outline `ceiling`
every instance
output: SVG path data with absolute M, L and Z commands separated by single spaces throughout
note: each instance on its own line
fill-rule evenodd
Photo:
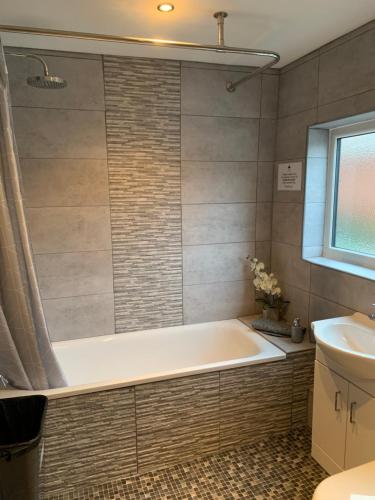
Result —
M 261 49 L 276 50 L 281 56 L 280 67 L 375 18 L 375 0 L 171 0 L 175 7 L 172 13 L 161 13 L 156 8 L 160 1 L 156 0 L 1 0 L 0 23 L 24 26 L 86 32 L 168 39 L 212 44 L 216 42 L 216 21 L 212 16 L 215 11 L 224 10 L 229 14 L 225 24 L 225 41 L 227 45 Z M 98 53 L 167 58 L 242 65 L 258 65 L 265 62 L 262 58 L 249 58 L 245 56 L 124 44 L 97 42 L 6 33 L 1 34 L 4 45 Z

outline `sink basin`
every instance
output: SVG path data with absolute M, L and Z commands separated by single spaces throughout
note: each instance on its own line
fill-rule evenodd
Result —
M 355 377 L 362 379 L 375 379 L 375 322 L 370 320 L 366 315 L 356 313 L 351 316 L 335 318 L 331 319 L 313 322 L 312 326 L 317 343 L 324 354 L 342 366 L 348 373 Z

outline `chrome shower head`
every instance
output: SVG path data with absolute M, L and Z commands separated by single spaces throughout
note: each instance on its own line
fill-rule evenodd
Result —
M 67 87 L 67 81 L 60 77 L 51 75 L 47 75 L 39 76 L 40 75 L 34 76 L 29 76 L 27 79 L 27 84 L 31 86 L 36 88 L 47 89 L 59 89 Z
M 27 79 L 27 84 L 35 88 L 46 89 L 61 89 L 67 87 L 67 81 L 59 76 L 51 75 L 50 76 L 47 64 L 43 58 L 34 54 L 13 53 L 9 52 L 8 55 L 19 57 L 30 58 L 34 59 L 38 61 L 43 65 L 44 75 L 29 76 Z

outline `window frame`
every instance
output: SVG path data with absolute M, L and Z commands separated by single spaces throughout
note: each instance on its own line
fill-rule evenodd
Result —
M 338 184 L 338 176 L 339 170 L 337 162 L 337 147 L 338 139 L 348 137 L 370 133 L 375 133 L 375 120 L 367 120 L 369 121 L 358 122 L 354 124 L 333 128 L 329 132 L 328 157 L 327 184 L 324 231 L 323 250 L 322 256 L 329 259 L 374 270 L 375 268 L 375 257 L 368 254 L 355 252 L 349 250 L 341 249 L 332 246 L 334 221 L 335 217 L 335 206 L 336 192 Z

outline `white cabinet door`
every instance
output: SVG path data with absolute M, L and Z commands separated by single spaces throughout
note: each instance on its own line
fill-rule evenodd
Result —
M 349 383 L 341 377 L 330 370 L 319 362 L 315 360 L 314 392 L 313 413 L 313 429 L 312 436 L 313 446 L 318 447 L 321 458 L 315 457 L 331 473 L 344 469 L 346 428 L 347 424 L 347 410 Z M 334 464 L 329 465 L 333 460 Z M 328 462 L 324 462 L 326 457 Z
M 347 437 L 345 463 L 345 469 L 351 468 L 365 463 L 370 461 L 375 460 L 375 399 L 365 392 L 349 383 L 348 416 Z

